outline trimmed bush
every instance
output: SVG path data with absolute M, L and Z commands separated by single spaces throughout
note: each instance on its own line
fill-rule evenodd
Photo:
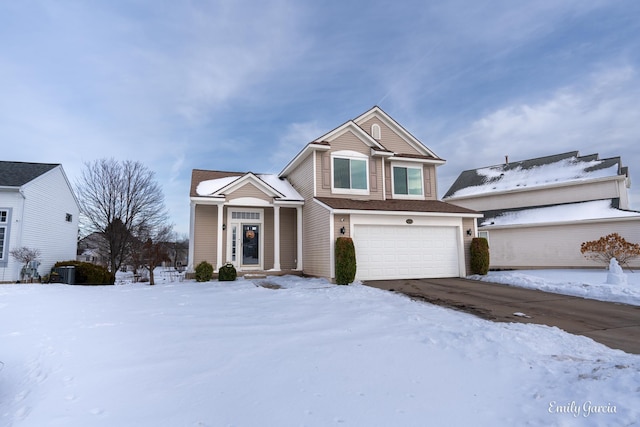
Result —
M 337 285 L 347 285 L 353 282 L 355 278 L 357 266 L 356 261 L 355 248 L 352 239 L 349 237 L 338 237 L 335 244 L 335 280 Z
M 218 274 L 218 280 L 221 281 L 235 281 L 237 277 L 237 272 L 235 268 L 232 263 L 227 263 L 219 269 Z
M 197 265 L 195 269 L 195 278 L 197 282 L 206 282 L 211 280 L 213 276 L 213 266 L 206 261 L 203 261 Z
M 110 272 L 104 267 L 90 263 L 71 260 L 67 261 L 57 262 L 53 268 L 66 267 L 71 266 L 75 267 L 74 275 L 75 279 L 75 284 L 82 285 L 113 285 L 115 282 L 115 275 Z
M 471 273 L 474 274 L 485 275 L 489 272 L 490 256 L 488 242 L 486 238 L 477 237 L 472 239 L 470 249 L 470 255 Z

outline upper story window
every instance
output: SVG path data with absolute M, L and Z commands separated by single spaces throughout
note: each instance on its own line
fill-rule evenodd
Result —
M 424 195 L 422 169 L 423 168 L 420 166 L 393 165 L 393 193 L 394 197 L 405 198 L 419 198 Z
M 354 152 L 336 152 L 332 157 L 332 165 L 333 169 L 332 180 L 332 189 L 334 193 L 368 194 L 368 156 Z

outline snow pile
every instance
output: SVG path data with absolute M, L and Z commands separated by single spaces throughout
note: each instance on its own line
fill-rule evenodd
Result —
M 615 258 L 610 259 L 609 269 L 607 275 L 607 279 L 605 283 L 613 285 L 627 285 L 627 277 L 620 266 Z
M 595 219 L 633 217 L 640 217 L 640 213 L 632 211 L 627 211 L 616 209 L 611 207 L 611 200 L 598 200 L 592 201 L 560 205 L 538 208 L 526 209 L 503 213 L 495 217 L 485 218 L 482 221 L 481 226 L 487 226 L 492 225 L 499 226 L 523 224 L 534 224 L 560 222 L 572 222 Z
M 472 279 L 504 284 L 549 292 L 605 301 L 622 303 L 640 306 L 640 273 L 631 273 L 626 275 L 624 283 L 613 286 L 607 284 L 609 271 L 603 270 L 558 269 L 556 270 L 525 270 L 503 271 L 490 271 L 487 276 L 473 275 L 468 277 Z
M 613 165 L 607 168 L 592 169 L 603 163 L 603 160 L 579 161 L 574 157 L 568 159 L 564 159 L 557 162 L 528 168 L 523 168 L 519 166 L 509 169 L 502 165 L 477 169 L 476 172 L 483 178 L 484 184 L 476 186 L 466 187 L 455 192 L 451 197 L 467 196 L 481 194 L 489 192 L 506 191 L 548 185 L 614 176 L 618 175 L 618 164 Z
M 190 281 L 92 287 L 59 285 L 0 285 L 0 361 L 0 425 L 23 426 L 295 426 L 299 425 L 402 426 L 446 425 L 451 426 L 526 425 L 631 425 L 640 418 L 640 357 L 608 348 L 585 337 L 568 334 L 558 329 L 539 325 L 495 323 L 362 285 L 336 286 L 322 280 L 290 277 L 201 283 Z

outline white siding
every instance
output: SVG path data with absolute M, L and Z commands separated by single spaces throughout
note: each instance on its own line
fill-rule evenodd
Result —
M 19 279 L 19 273 L 21 266 L 10 256 L 9 251 L 18 246 L 14 242 L 19 242 L 21 238 L 22 216 L 24 204 L 24 200 L 21 194 L 17 191 L 0 191 L 0 209 L 6 210 L 10 211 L 10 216 L 6 225 L 7 231 L 5 236 L 4 259 L 0 261 L 0 283 L 5 282 L 14 282 Z
M 58 166 L 23 186 L 24 202 L 24 213 L 22 217 L 22 235 L 15 240 L 12 234 L 12 243 L 14 247 L 24 246 L 39 249 L 41 254 L 39 271 L 40 275 L 49 274 L 51 267 L 58 261 L 75 260 L 77 248 L 79 209 L 78 205 L 62 169 Z M 71 215 L 71 222 L 66 221 L 67 213 Z

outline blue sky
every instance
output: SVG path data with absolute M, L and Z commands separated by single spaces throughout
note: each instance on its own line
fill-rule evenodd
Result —
M 439 194 L 443 194 L 462 170 L 502 163 L 505 156 L 519 160 L 577 150 L 582 154 L 599 153 L 601 157 L 621 156 L 638 188 L 630 187 L 632 208 L 640 209 L 640 141 L 640 2 L 635 0 L 465 1 L 219 1 L 0 1 L 0 143 L 3 160 L 61 163 L 74 184 L 85 162 L 103 158 L 139 160 L 156 173 L 178 233 L 188 234 L 189 184 L 192 168 L 277 173 L 308 142 L 377 104 L 448 163 L 438 168 Z

